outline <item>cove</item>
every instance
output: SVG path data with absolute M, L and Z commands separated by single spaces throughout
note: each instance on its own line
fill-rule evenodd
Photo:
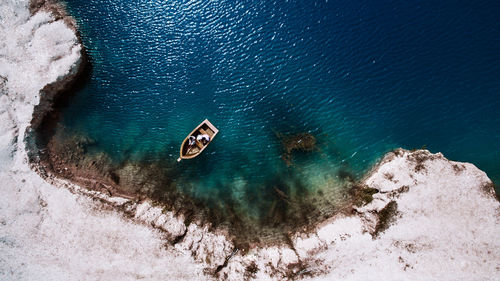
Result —
M 240 229 L 238 234 L 263 240 L 328 217 L 339 211 L 345 211 L 351 200 L 349 189 L 386 152 L 397 147 L 416 148 L 424 146 L 433 151 L 441 151 L 450 159 L 474 163 L 496 181 L 500 180 L 500 118 L 496 111 L 500 105 L 500 37 L 495 35 L 500 27 L 496 17 L 499 5 L 494 2 L 461 3 L 424 1 L 419 3 L 352 1 L 345 3 L 332 1 L 133 1 L 67 1 L 69 11 L 75 16 L 93 68 L 89 81 L 64 108 L 55 133 L 48 142 L 53 161 L 70 165 L 82 176 L 96 176 L 131 193 L 140 193 L 162 202 L 192 219 L 208 218 L 212 223 Z M 176 163 L 180 144 L 185 136 L 206 117 L 221 131 L 213 143 L 196 159 Z M 282 160 L 285 140 L 306 134 L 315 137 L 314 149 L 293 151 L 289 161 Z

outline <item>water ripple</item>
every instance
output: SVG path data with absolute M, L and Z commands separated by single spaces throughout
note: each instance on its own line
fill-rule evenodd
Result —
M 400 146 L 408 148 L 426 146 L 434 151 L 442 151 L 453 159 L 472 162 L 500 180 L 500 165 L 494 157 L 499 154 L 500 120 L 496 111 L 500 106 L 500 55 L 499 24 L 493 11 L 498 11 L 498 4 L 439 2 L 426 1 L 417 3 L 353 1 L 346 3 L 331 1 L 133 1 L 75 0 L 67 3 L 77 17 L 94 66 L 93 79 L 66 112 L 64 123 L 87 133 L 98 140 L 103 149 L 119 158 L 130 157 L 121 153 L 132 149 L 137 154 L 167 161 L 175 161 L 179 144 L 188 132 L 204 118 L 208 118 L 222 131 L 203 158 L 219 169 L 202 174 L 204 183 L 218 179 L 229 181 L 237 175 L 249 180 L 273 178 L 283 164 L 279 157 L 281 150 L 276 133 L 313 132 L 318 138 L 321 151 L 310 157 L 297 158 L 297 162 L 313 175 L 319 167 L 338 169 L 347 166 L 359 175 L 389 149 Z

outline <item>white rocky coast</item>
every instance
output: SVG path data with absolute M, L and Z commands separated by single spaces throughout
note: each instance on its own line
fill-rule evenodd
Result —
M 320 225 L 313 232 L 292 234 L 287 245 L 252 249 L 246 253 L 237 250 L 223 233 L 214 233 L 193 223 L 186 226 L 182 217 L 176 217 L 147 201 L 139 203 L 90 191 L 57 179 L 46 181 L 30 168 L 23 136 L 31 120 L 34 106 L 38 104 L 40 90 L 47 84 L 63 78 L 78 68 L 81 57 L 81 47 L 73 30 L 62 20 L 58 20 L 42 10 L 30 16 L 27 0 L 5 0 L 0 5 L 0 280 L 193 280 L 216 279 L 239 280 L 250 279 L 269 280 L 303 279 L 324 280 L 500 280 L 500 204 L 495 197 L 492 184 L 485 173 L 470 164 L 449 161 L 440 154 L 433 154 L 424 150 L 414 151 L 398 150 L 387 155 L 364 180 L 366 187 L 380 190 L 369 204 L 356 208 L 352 215 L 339 215 Z

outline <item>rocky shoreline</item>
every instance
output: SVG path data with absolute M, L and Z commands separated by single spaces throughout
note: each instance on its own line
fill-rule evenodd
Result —
M 410 151 L 399 149 L 387 154 L 372 170 L 353 191 L 356 205 L 306 230 L 289 233 L 286 242 L 270 245 L 239 246 L 229 239 L 230 234 L 211 227 L 185 221 L 186 217 L 180 213 L 171 212 L 156 204 L 154 200 L 118 192 L 112 175 L 107 171 L 99 171 L 109 178 L 109 182 L 101 183 L 84 174 L 73 178 L 74 184 L 53 175 L 68 173 L 63 159 L 52 159 L 51 165 L 56 164 L 56 168 L 46 167 L 49 156 L 44 152 L 43 139 L 50 143 L 51 136 L 32 136 L 47 122 L 44 132 L 55 123 L 46 121 L 58 119 L 53 107 L 56 100 L 69 93 L 86 68 L 84 52 L 70 69 L 69 74 L 60 76 L 41 90 L 38 105 L 31 104 L 32 117 L 25 121 L 32 124 L 18 142 L 9 138 L 9 143 L 16 143 L 12 160 L 24 167 L 23 158 L 28 157 L 33 168 L 49 183 L 100 202 L 95 207 L 124 214 L 130 219 L 161 231 L 167 248 L 174 249 L 178 254 L 191 256 L 204 270 L 203 279 L 240 280 L 258 279 L 271 280 L 293 280 L 314 277 L 318 279 L 372 279 L 376 280 L 403 279 L 427 279 L 431 277 L 443 280 L 494 280 L 500 273 L 498 265 L 500 246 L 497 238 L 500 233 L 500 205 L 496 199 L 492 183 L 485 174 L 472 165 L 449 161 L 440 154 L 433 154 L 426 150 Z M 33 1 L 30 7 L 33 16 L 38 10 L 53 11 L 55 1 Z M 90 140 L 76 139 L 77 147 L 84 149 Z M 11 107 L 20 108 L 24 103 L 13 98 Z M 54 202 L 40 204 L 45 209 Z M 61 16 L 64 22 L 68 21 L 68 16 Z M 22 120 L 17 130 L 23 130 Z M 75 166 L 73 172 L 81 169 Z M 61 154 L 66 147 L 61 147 Z
M 89 155 L 85 153 L 94 141 L 84 136 L 73 135 L 66 136 L 56 132 L 61 107 L 64 107 L 72 96 L 87 80 L 91 70 L 91 64 L 83 46 L 74 21 L 57 1 L 31 1 L 30 12 L 47 11 L 55 14 L 55 20 L 63 21 L 75 34 L 81 47 L 80 58 L 68 74 L 45 86 L 40 92 L 40 102 L 34 107 L 32 119 L 26 133 L 25 141 L 30 162 L 34 170 L 48 181 L 58 178 L 70 181 L 91 191 L 111 197 L 119 197 L 138 203 L 149 200 L 151 204 L 161 206 L 163 212 L 172 213 L 174 221 L 182 221 L 187 229 L 191 223 L 195 223 L 198 227 L 221 233 L 241 252 L 246 252 L 252 248 L 265 246 L 289 244 L 290 234 L 312 228 L 334 214 L 349 214 L 352 210 L 352 202 L 360 200 L 355 196 L 360 195 L 360 186 L 351 181 L 347 183 L 350 187 L 345 188 L 347 199 L 342 205 L 332 207 L 326 211 L 317 209 L 314 204 L 299 197 L 295 199 L 288 198 L 285 192 L 274 186 L 270 195 L 276 197 L 277 207 L 270 210 L 271 217 L 262 224 L 268 224 L 262 229 L 240 214 L 229 205 L 219 208 L 209 207 L 207 203 L 178 191 L 172 181 L 176 169 L 162 163 L 151 163 L 143 164 L 130 162 L 114 163 L 109 156 L 104 153 Z M 170 242 L 174 244 L 182 240 L 186 232 L 178 231 L 174 234 L 166 231 Z M 292 150 L 300 150 L 304 147 L 286 147 L 284 156 L 289 166 Z M 307 150 L 312 150 L 315 142 L 315 138 L 307 134 L 294 136 L 289 138 L 307 138 L 312 140 Z M 286 145 L 291 140 L 280 135 Z
M 299 229 L 305 230 L 314 228 L 317 223 L 299 224 L 275 235 L 271 229 L 264 242 L 238 218 L 230 221 L 231 225 L 242 223 L 240 228 L 228 226 L 225 219 L 219 219 L 224 215 L 217 210 L 213 210 L 202 202 L 177 191 L 174 186 L 164 193 L 156 195 L 152 188 L 145 188 L 149 183 L 133 178 L 137 177 L 151 179 L 169 172 L 168 167 L 163 167 L 158 163 L 142 166 L 133 163 L 115 164 L 104 152 L 96 157 L 89 157 L 84 154 L 87 146 L 92 145 L 92 140 L 84 137 L 73 136 L 68 139 L 56 135 L 55 130 L 59 116 L 59 109 L 65 105 L 74 93 L 88 78 L 91 66 L 77 30 L 75 21 L 66 12 L 64 7 L 57 1 L 30 1 L 30 13 L 34 14 L 39 11 L 45 11 L 55 14 L 55 21 L 62 20 L 75 34 L 81 47 L 80 58 L 69 73 L 44 86 L 40 93 L 40 100 L 33 110 L 33 116 L 29 126 L 26 130 L 25 140 L 31 168 L 47 181 L 57 185 L 62 185 L 71 190 L 99 200 L 112 208 L 119 210 L 128 217 L 150 225 L 164 232 L 168 242 L 173 245 L 180 243 L 201 232 L 203 237 L 216 237 L 224 246 L 224 253 L 205 254 L 207 270 L 212 273 L 219 272 L 226 262 L 226 258 L 232 256 L 234 251 L 244 254 L 251 250 L 259 247 L 280 246 L 290 247 L 290 234 Z M 349 213 L 353 209 L 348 203 L 336 213 Z M 170 186 L 168 176 L 157 180 L 162 186 Z M 153 223 L 149 217 L 151 212 L 156 215 Z M 145 216 L 144 208 L 148 209 Z M 207 239 L 207 245 L 212 239 Z M 189 233 L 190 229 L 196 233 Z

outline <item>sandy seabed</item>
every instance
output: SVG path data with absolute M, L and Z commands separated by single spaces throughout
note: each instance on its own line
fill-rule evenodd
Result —
M 440 154 L 432 154 L 426 150 L 415 151 L 397 150 L 388 154 L 364 179 L 363 184 L 379 190 L 370 203 L 356 208 L 353 215 L 339 215 L 318 226 L 311 232 L 291 234 L 288 245 L 254 248 L 243 254 L 221 233 L 213 233 L 207 228 L 192 223 L 186 226 L 182 220 L 147 201 L 137 202 L 84 189 L 63 180 L 43 178 L 33 170 L 28 160 L 25 137 L 44 86 L 63 79 L 80 67 L 82 48 L 74 30 L 68 26 L 68 19 L 56 17 L 44 8 L 31 15 L 28 1 L 7 0 L 0 3 L 0 192 L 0 280 L 193 280 L 216 279 L 239 280 L 249 279 L 268 280 L 301 279 L 338 280 L 500 280 L 500 204 L 495 196 L 493 186 L 486 174 L 471 164 L 449 161 Z

